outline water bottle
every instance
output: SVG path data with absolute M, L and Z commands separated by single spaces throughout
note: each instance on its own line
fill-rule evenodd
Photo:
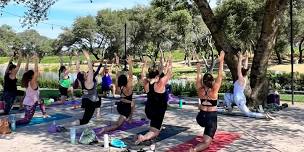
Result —
M 181 98 L 179 98 L 179 108 L 181 109 L 183 105 L 183 102 Z
M 153 144 L 150 146 L 150 150 L 154 152 L 156 148 L 156 146 L 157 145 Z
M 76 144 L 76 128 L 71 128 L 70 131 L 70 136 L 71 144 Z
M 109 138 L 108 134 L 104 134 L 104 148 L 109 148 Z
M 11 126 L 10 126 L 12 131 L 15 131 L 16 129 L 16 122 L 15 115 L 13 114 L 11 115 L 10 116 L 11 122 Z

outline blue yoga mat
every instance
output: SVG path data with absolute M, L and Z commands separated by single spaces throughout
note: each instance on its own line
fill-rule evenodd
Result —
M 138 150 L 155 143 L 163 140 L 174 136 L 189 129 L 189 127 L 176 126 L 170 125 L 162 125 L 166 128 L 164 129 L 162 129 L 158 137 L 152 140 L 146 141 L 138 145 L 134 145 L 135 140 L 134 140 L 136 136 L 132 135 L 129 136 L 120 140 L 124 141 L 127 145 L 128 145 L 129 149 L 134 150 Z M 145 134 L 150 130 L 146 130 L 139 133 L 137 134 Z
M 55 120 L 60 120 L 70 118 L 73 116 L 62 114 L 57 113 L 57 114 L 50 115 L 50 117 L 49 118 L 37 117 L 33 117 L 30 123 L 25 125 L 21 125 L 17 126 L 17 128 L 27 126 L 31 126 L 39 124 L 51 122 Z

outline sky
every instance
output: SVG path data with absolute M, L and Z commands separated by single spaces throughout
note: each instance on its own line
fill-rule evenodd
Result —
M 51 38 L 56 38 L 62 31 L 62 27 L 71 27 L 75 19 L 80 16 L 84 16 L 91 15 L 95 16 L 99 10 L 107 8 L 116 9 L 132 8 L 137 5 L 149 5 L 150 0 L 93 0 L 93 3 L 90 3 L 90 0 L 59 0 L 50 8 L 48 16 L 48 20 L 41 22 L 36 26 L 32 28 L 38 31 L 42 35 Z M 4 8 L 4 12 L 0 16 L 0 25 L 6 24 L 12 26 L 15 32 L 22 32 L 28 28 L 22 28 L 19 20 L 21 18 L 16 16 L 24 16 L 25 8 L 20 5 L 14 4 L 10 4 Z M 215 0 L 213 0 L 211 6 L 215 4 Z

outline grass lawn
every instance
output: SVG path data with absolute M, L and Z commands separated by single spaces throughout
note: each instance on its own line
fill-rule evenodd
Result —
M 291 102 L 292 95 L 290 94 L 280 94 L 280 97 L 281 101 L 290 101 Z M 297 102 L 303 102 L 304 104 L 304 95 L 294 95 L 294 101 Z

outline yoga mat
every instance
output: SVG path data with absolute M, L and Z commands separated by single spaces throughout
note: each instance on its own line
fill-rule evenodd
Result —
M 175 126 L 171 125 L 163 125 L 164 129 L 162 129 L 158 137 L 152 140 L 147 141 L 143 142 L 138 145 L 135 145 L 136 136 L 132 135 L 121 140 L 125 142 L 128 147 L 128 149 L 133 150 L 139 150 L 151 145 L 154 143 L 158 142 L 163 140 L 174 136 L 189 129 L 188 127 Z M 142 135 L 146 134 L 149 130 L 144 131 L 137 134 L 142 134 Z
M 220 131 L 222 132 L 216 132 L 214 139 L 207 149 L 206 149 L 202 152 L 216 152 L 221 149 L 232 143 L 240 138 L 240 136 L 238 133 L 228 132 L 224 132 Z M 165 152 L 188 152 L 191 147 L 194 147 L 203 141 L 203 136 L 196 136 L 196 137 L 186 142 L 179 145 L 175 146 L 167 151 Z
M 131 129 L 139 127 L 149 123 L 149 121 L 147 120 L 133 120 L 132 123 L 124 122 L 122 126 L 117 129 L 113 131 L 107 132 L 107 134 L 112 135 L 117 133 L 121 131 L 125 131 Z M 95 128 L 93 129 L 95 133 L 96 133 L 100 132 L 103 128 L 108 127 L 110 126 L 108 125 L 104 127 Z M 98 137 L 103 137 L 103 134 L 97 134 Z M 77 133 L 77 137 L 78 135 L 80 138 L 81 134 L 82 133 Z
M 66 105 L 81 105 L 81 101 L 79 100 L 73 100 L 69 101 L 65 101 L 62 105 L 62 103 L 56 102 L 53 103 L 49 106 L 53 106 Z
M 62 114 L 57 113 L 57 114 L 50 115 L 50 117 L 49 118 L 37 117 L 33 117 L 30 123 L 25 125 L 18 125 L 17 128 L 21 127 L 30 126 L 31 126 L 43 123 L 51 122 L 55 120 L 60 120 L 65 119 L 73 117 L 68 115 Z
M 218 109 L 217 113 L 219 114 L 233 116 L 237 116 L 248 117 L 246 115 L 241 112 L 237 111 L 235 111 L 230 113 L 226 111 L 221 111 L 223 110 Z

